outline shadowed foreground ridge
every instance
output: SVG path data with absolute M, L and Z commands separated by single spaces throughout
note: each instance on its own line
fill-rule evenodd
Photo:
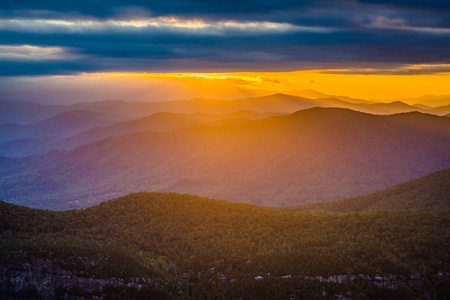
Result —
M 186 299 L 214 299 L 222 297 L 229 299 L 286 299 L 290 297 L 297 299 L 324 299 L 333 295 L 358 295 L 362 297 L 407 299 L 444 295 L 448 284 L 448 250 L 450 215 L 448 209 L 437 211 L 384 211 L 364 213 L 316 215 L 278 211 L 273 209 L 172 193 L 134 193 L 87 209 L 58 212 L 31 209 L 1 202 L 0 232 L 2 237 L 0 247 L 4 270 L 26 280 L 27 267 L 43 278 L 57 280 L 64 274 L 70 274 L 74 281 L 48 287 L 47 292 L 89 296 L 96 295 L 125 295 L 137 299 L 153 296 Z M 23 288 L 23 293 L 43 293 L 43 286 L 25 287 L 15 284 L 15 288 Z M 83 278 L 91 278 L 99 284 L 94 288 Z M 3 284 L 1 293 L 11 293 L 14 288 L 7 289 Z

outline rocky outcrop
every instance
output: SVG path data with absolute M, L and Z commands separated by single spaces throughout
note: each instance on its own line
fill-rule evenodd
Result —
M 394 290 L 400 287 L 414 287 L 419 289 L 423 288 L 423 282 L 420 277 L 420 274 L 412 274 L 408 277 L 402 276 L 388 275 L 390 276 L 382 275 L 378 275 L 372 276 L 361 274 L 356 275 L 333 275 L 326 277 L 318 276 L 314 277 L 304 276 L 303 278 L 319 280 L 321 282 L 334 283 L 338 283 L 343 284 L 352 281 L 356 280 L 357 278 L 362 279 L 369 283 L 381 288 L 393 289 Z
M 96 278 L 92 276 L 86 276 L 83 271 L 79 272 L 72 270 L 66 270 L 60 267 L 55 259 L 41 258 L 28 259 L 19 263 L 15 259 L 14 262 L 0 264 L 0 298 L 5 298 L 10 297 L 47 299 L 49 300 L 58 298 L 71 299 L 84 299 L 88 296 L 93 299 L 102 299 L 104 288 L 110 286 L 123 286 L 135 288 L 139 290 L 150 285 L 145 278 L 130 278 L 125 282 L 123 278 L 109 277 L 111 278 Z M 84 263 L 95 264 L 87 258 L 72 257 L 65 259 L 80 261 L 81 258 Z

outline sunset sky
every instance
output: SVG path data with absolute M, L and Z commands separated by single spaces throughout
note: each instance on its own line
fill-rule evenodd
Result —
M 419 1 L 381 1 L 370 0 L 325 1 L 230 1 L 172 0 L 162 1 L 120 0 L 40 1 L 2 0 L 0 4 L 0 98 L 7 100 L 27 100 L 48 103 L 68 103 L 112 99 L 156 101 L 197 97 L 234 98 L 277 92 L 311 89 L 327 94 L 385 101 L 398 98 L 419 96 L 423 94 L 450 95 L 450 2 L 441 0 Z

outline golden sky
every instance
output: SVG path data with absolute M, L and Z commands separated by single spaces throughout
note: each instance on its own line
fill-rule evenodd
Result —
M 416 97 L 426 94 L 441 95 L 450 94 L 450 29 L 448 25 L 448 0 L 424 1 L 258 1 L 258 6 L 251 1 L 196 1 L 188 0 L 146 1 L 139 0 L 115 1 L 102 0 L 90 1 L 36 1 L 2 0 L 8 4 L 1 9 L 0 28 L 0 95 L 2 99 L 34 101 L 44 103 L 70 103 L 113 99 L 155 101 L 187 99 L 195 97 L 220 98 L 229 99 L 270 93 L 313 89 L 325 94 L 384 101 L 401 98 Z
M 166 83 L 169 87 L 173 87 L 189 95 L 198 93 L 202 97 L 241 97 L 240 93 L 251 92 L 257 94 L 264 94 L 305 90 L 311 89 L 329 95 L 342 95 L 361 99 L 385 101 L 401 98 L 411 98 L 427 94 L 440 95 L 450 94 L 450 73 L 406 75 L 396 74 L 355 74 L 350 70 L 308 70 L 304 71 L 278 72 L 245 72 L 223 73 L 104 73 L 90 74 L 89 76 L 111 77 L 119 79 L 151 82 L 157 80 Z M 360 70 L 368 72 L 371 70 Z
M 277 93 L 295 94 L 295 91 L 314 90 L 327 95 L 334 95 L 385 102 L 401 98 L 412 98 L 424 95 L 450 95 L 450 72 L 425 72 L 429 69 L 443 67 L 434 65 L 418 65 L 394 70 L 376 70 L 370 69 L 348 70 L 310 70 L 283 72 L 242 72 L 220 73 L 82 73 L 77 75 L 16 77 L 12 79 L 6 79 L 0 82 L 0 93 L 5 99 L 18 100 L 29 100 L 44 103 L 57 103 L 64 104 L 105 100 L 150 101 L 180 100 L 198 97 L 221 99 L 233 99 Z M 449 68 L 446 64 L 443 69 Z

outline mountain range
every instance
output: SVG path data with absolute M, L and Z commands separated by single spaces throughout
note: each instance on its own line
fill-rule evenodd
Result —
M 9 202 L 40 208 L 62 209 L 88 206 L 105 200 L 137 191 L 167 191 L 188 193 L 217 198 L 263 205 L 288 206 L 333 200 L 365 194 L 450 166 L 450 119 L 416 112 L 385 116 L 367 114 L 339 108 L 313 108 L 286 115 L 222 126 L 198 125 L 170 132 L 139 132 L 105 139 L 68 151 L 54 151 L 44 155 L 10 159 L 4 158 L 0 170 L 1 199 Z
M 23 102 L 18 103 L 0 102 L 8 111 L 0 111 L 0 139 L 0 154 L 0 158 L 0 298 L 95 299 L 445 299 L 449 295 L 450 153 L 450 117 L 444 116 L 449 107 L 431 102 L 412 106 L 404 102 L 378 103 L 338 96 L 329 97 L 314 91 L 303 91 L 296 96 L 280 94 L 235 100 L 197 99 L 156 103 L 113 101 L 84 103 L 67 106 L 47 106 Z
M 0 144 L 0 155 L 15 157 L 31 155 L 43 154 L 51 150 L 70 150 L 82 145 L 88 144 L 108 137 L 123 135 L 129 133 L 144 131 L 152 131 L 165 132 L 200 124 L 221 125 L 241 123 L 251 120 L 264 118 L 281 114 L 269 113 L 258 113 L 250 111 L 238 111 L 227 115 L 221 114 L 198 113 L 186 114 L 164 113 L 157 113 L 141 118 L 133 120 L 121 122 L 108 127 L 95 127 L 66 138 L 54 136 L 45 136 L 37 138 L 20 139 L 14 140 Z M 86 126 L 90 124 L 83 124 Z
M 34 138 L 46 136 L 51 136 L 68 137 L 80 132 L 94 127 L 103 126 L 108 126 L 118 122 L 126 120 L 127 118 L 117 114 L 77 110 L 71 110 L 59 114 L 48 119 L 31 124 L 25 125 L 11 124 L 13 123 L 0 124 L 0 143 L 2 143 L 13 140 L 27 138 Z
M 440 100 L 433 105 L 424 105 L 417 101 L 411 101 L 419 106 L 413 106 L 408 98 L 395 101 L 404 103 L 400 109 L 393 104 L 391 108 L 388 103 L 380 103 L 382 107 L 370 106 L 379 102 L 351 98 L 343 96 L 335 96 L 323 94 L 312 90 L 304 91 L 289 91 L 285 94 L 280 93 L 254 97 L 231 100 L 210 99 L 198 98 L 186 100 L 155 102 L 108 100 L 80 103 L 69 105 L 46 105 L 23 101 L 0 101 L 0 123 L 12 123 L 21 125 L 34 123 L 51 117 L 63 112 L 74 110 L 92 111 L 115 114 L 132 119 L 143 117 L 158 112 L 191 113 L 201 112 L 226 114 L 241 110 L 251 110 L 257 112 L 276 112 L 291 113 L 297 110 L 319 106 L 349 108 L 365 112 L 383 114 L 405 112 L 405 109 L 409 111 L 419 111 L 437 114 L 443 114 L 437 107 L 450 105 L 447 100 Z
M 433 95 L 422 95 L 422 96 L 411 98 L 404 98 L 393 100 L 396 101 L 401 101 L 406 102 L 410 104 L 415 104 L 424 105 L 432 107 L 436 107 L 450 105 L 450 95 L 439 95 L 441 96 Z
M 15 123 L 0 124 L 0 155 L 15 157 L 30 155 L 43 154 L 51 150 L 67 150 L 108 137 L 136 131 L 159 131 L 159 127 L 167 127 L 163 131 L 182 127 L 175 125 L 171 126 L 165 121 L 161 120 L 165 125 L 158 126 L 154 120 L 153 125 L 146 126 L 141 123 L 146 122 L 152 123 L 152 114 L 159 113 L 175 113 L 182 117 L 200 122 L 210 122 L 217 121 L 215 125 L 220 125 L 244 122 L 248 119 L 253 119 L 289 113 L 302 109 L 317 107 L 334 107 L 345 108 L 373 114 L 389 114 L 414 111 L 443 115 L 450 113 L 448 106 L 434 108 L 422 105 L 412 106 L 402 102 L 382 103 L 377 103 L 354 99 L 347 99 L 343 96 L 332 98 L 322 98 L 326 95 L 313 91 L 299 91 L 311 98 L 280 94 L 234 100 L 218 100 L 197 98 L 191 100 L 156 102 L 142 102 L 106 101 L 83 103 L 64 106 L 39 105 L 34 103 L 1 101 L 0 106 L 5 106 L 5 111 L 0 113 L 0 120 L 7 120 L 16 119 Z M 129 120 L 136 125 L 128 125 L 129 130 L 121 130 L 117 127 L 111 128 L 95 128 L 115 125 L 124 126 L 116 123 Z M 52 117 L 36 122 L 29 122 L 50 115 Z

